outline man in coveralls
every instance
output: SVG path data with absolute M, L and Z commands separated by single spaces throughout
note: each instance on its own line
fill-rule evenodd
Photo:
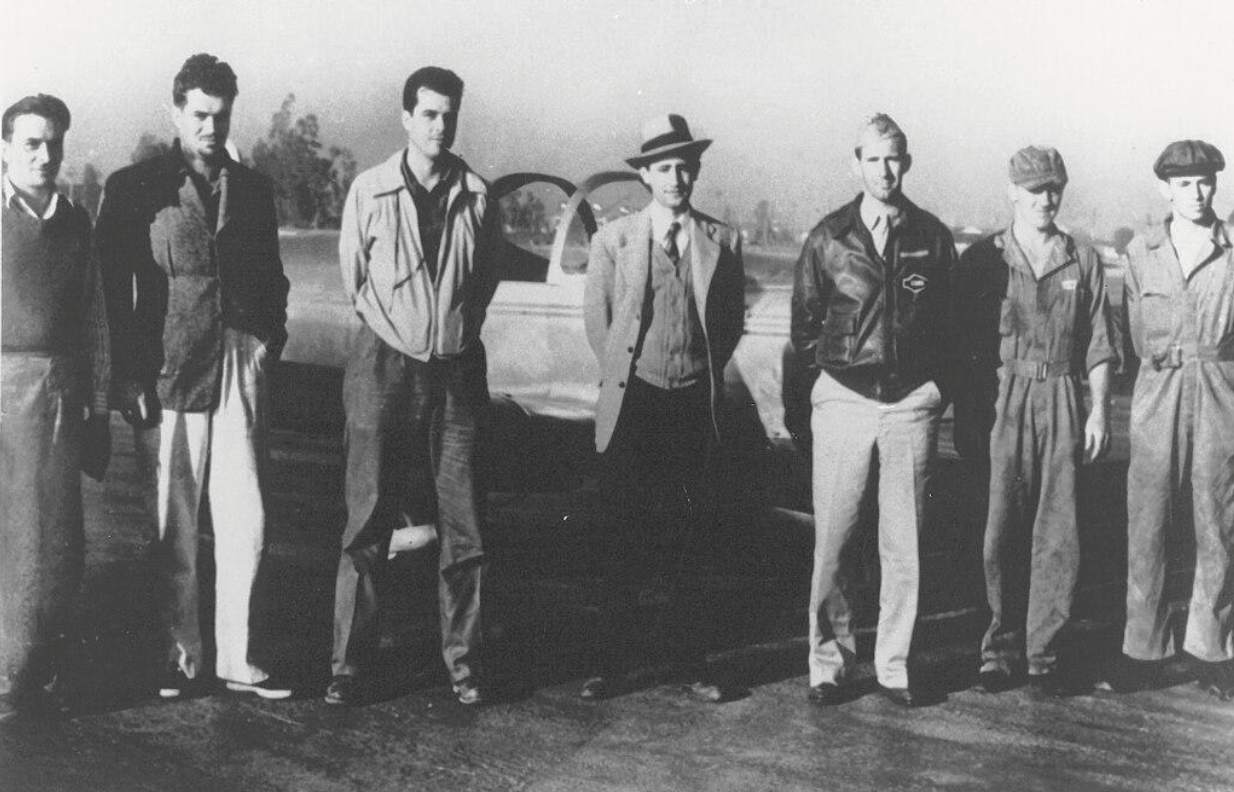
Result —
M 918 537 L 923 520 L 926 485 L 936 449 L 938 423 L 943 410 L 950 315 L 950 275 L 956 261 L 952 234 L 940 221 L 902 196 L 902 181 L 912 162 L 904 133 L 890 117 L 878 113 L 861 127 L 852 165 L 865 190 L 854 201 L 825 217 L 809 234 L 796 267 L 792 303 L 791 339 L 796 353 L 809 358 L 818 374 L 812 392 L 813 478 L 815 545 L 809 612 L 809 699 L 824 706 L 841 702 L 856 652 L 851 608 L 841 587 L 841 553 L 858 522 L 860 505 L 876 462 L 878 466 L 879 546 L 882 575 L 874 666 L 883 694 L 896 705 L 913 706 L 924 703 L 921 685 L 910 687 L 908 659 L 917 612 L 919 581 Z
M 1234 584 L 1231 580 L 1231 553 L 1234 548 L 1234 234 L 1212 211 L 1217 178 L 1225 163 L 1220 150 L 1205 141 L 1185 140 L 1168 144 L 1153 166 L 1161 192 L 1173 210 L 1160 229 L 1133 242 L 1129 249 L 1124 298 L 1130 337 L 1140 364 L 1132 398 L 1128 484 L 1128 587 L 1123 651 L 1127 658 L 1115 687 L 1130 688 L 1152 685 L 1163 661 L 1178 652 L 1164 589 L 1167 533 L 1189 483 L 1196 548 L 1195 573 L 1182 649 L 1196 660 L 1200 685 L 1223 700 L 1234 700 Z
M 627 688 L 628 648 L 638 622 L 630 588 L 659 571 L 676 591 L 659 615 L 669 628 L 652 634 L 661 642 L 669 630 L 688 692 L 700 700 L 720 702 L 727 692 L 707 673 L 705 655 L 714 625 L 696 589 L 688 598 L 681 589 L 713 545 L 711 462 L 719 436 L 717 413 L 723 389 L 723 373 L 743 331 L 744 279 L 739 236 L 733 229 L 693 208 L 691 199 L 708 139 L 693 139 L 684 117 L 665 114 L 644 123 L 642 149 L 628 160 L 652 195 L 645 209 L 609 224 L 592 239 L 585 289 L 584 316 L 589 342 L 600 363 L 602 378 L 596 416 L 596 448 L 602 455 L 601 495 L 609 520 L 595 675 L 585 683 L 580 694 L 587 699 L 606 698 Z
M 109 340 L 99 275 L 90 254 L 90 220 L 87 212 L 56 191 L 55 183 L 63 157 L 71 113 L 59 98 L 41 94 L 21 99 L 3 113 L 3 303 L 3 352 L 0 361 L 0 595 L 0 718 L 21 711 L 53 715 L 63 707 L 59 674 L 63 671 L 67 626 L 84 567 L 85 549 L 80 472 L 102 479 L 110 441 L 108 428 Z
M 958 341 L 974 351 L 965 358 L 974 369 L 985 366 L 981 353 L 989 338 L 998 338 L 998 381 L 989 451 L 991 475 L 984 555 L 987 596 L 993 617 L 981 645 L 980 689 L 992 693 L 1008 688 L 1026 658 L 1029 683 L 1036 695 L 1056 695 L 1067 690 L 1058 671 L 1059 638 L 1068 620 L 1080 561 L 1076 489 L 1079 460 L 1093 461 L 1109 447 L 1107 400 L 1113 350 L 1102 265 L 1095 252 L 1054 225 L 1069 176 L 1057 150 L 1028 146 L 1010 158 L 1008 196 L 1015 212 L 1011 227 L 966 249 L 956 274 Z M 1085 421 L 1081 377 L 1087 372 L 1092 395 L 1093 409 Z

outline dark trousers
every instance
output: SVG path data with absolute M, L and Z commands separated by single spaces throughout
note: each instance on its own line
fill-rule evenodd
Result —
M 595 672 L 608 676 L 623 675 L 639 661 L 634 645 L 649 638 L 653 645 L 642 650 L 664 655 L 691 673 L 702 672 L 709 641 L 714 633 L 699 580 L 700 566 L 713 551 L 712 494 L 707 491 L 709 461 L 715 438 L 710 419 L 710 390 L 708 381 L 680 390 L 664 390 L 631 376 L 614 433 L 602 459 L 601 502 L 606 528 L 599 622 L 592 665 Z
M 411 496 L 425 494 L 410 492 L 412 483 L 433 480 L 438 513 L 439 553 L 439 595 L 443 656 L 452 681 L 456 682 L 478 673 L 481 631 L 480 600 L 483 554 L 481 536 L 484 497 L 475 476 L 475 442 L 485 420 L 488 404 L 486 361 L 482 348 L 459 358 L 421 362 L 390 348 L 367 327 L 361 328 L 352 347 L 344 381 L 347 524 L 344 531 L 336 587 L 332 668 L 334 675 L 355 675 L 379 641 L 379 596 L 377 579 L 384 570 L 391 533 Z
M 80 476 L 83 401 L 77 385 L 78 365 L 71 358 L 7 354 L 3 355 L 0 431 L 0 696 L 49 684 L 62 669 L 67 630 L 84 567 L 85 548 Z

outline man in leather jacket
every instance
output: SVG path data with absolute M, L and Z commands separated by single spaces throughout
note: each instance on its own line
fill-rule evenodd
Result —
M 883 574 L 874 668 L 886 698 L 903 707 L 921 703 L 921 691 L 910 687 L 907 664 L 917 609 L 919 574 L 918 543 L 927 477 L 935 452 L 938 422 L 945 405 L 943 375 L 949 329 L 949 277 L 956 258 L 951 232 L 937 219 L 902 196 L 902 180 L 912 163 L 904 133 L 890 117 L 878 113 L 862 124 L 852 168 L 863 182 L 863 193 L 852 202 L 825 217 L 808 236 L 795 271 L 792 316 L 792 346 L 819 372 L 811 393 L 812 408 L 815 545 L 809 616 L 810 701 L 830 705 L 846 700 L 844 688 L 856 654 L 850 606 L 840 586 L 840 557 L 857 524 L 860 504 L 876 461 L 878 470 L 879 542 Z

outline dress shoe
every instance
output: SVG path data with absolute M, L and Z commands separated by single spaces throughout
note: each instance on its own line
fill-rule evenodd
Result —
M 880 691 L 885 699 L 898 706 L 909 708 L 919 706 L 921 702 L 920 694 L 907 687 L 888 687 L 880 686 Z
M 1208 662 L 1196 661 L 1197 683 L 1202 690 L 1221 701 L 1234 701 L 1234 662 L 1228 661 Z
M 839 704 L 847 700 L 843 690 L 838 684 L 825 682 L 810 687 L 808 695 L 809 702 L 816 705 L 825 706 L 830 706 Z
M 348 706 L 355 705 L 358 701 L 358 686 L 354 676 L 346 675 L 335 675 L 327 687 L 323 700 L 328 704 Z
M 1008 671 L 998 668 L 979 671 L 976 689 L 980 692 L 993 694 L 1009 690 L 1013 685 L 1013 677 Z
M 1028 694 L 1031 699 L 1037 701 L 1046 701 L 1064 698 L 1066 694 L 1066 687 L 1057 673 L 1046 673 L 1044 674 L 1029 674 L 1027 681 Z
M 1124 655 L 1119 657 L 1107 675 L 1103 686 L 1117 693 L 1130 693 L 1154 689 L 1161 686 L 1164 668 L 1164 661 L 1146 661 L 1133 659 Z
M 225 687 L 229 690 L 235 692 L 250 693 L 267 700 L 280 700 L 290 698 L 293 692 L 292 686 L 273 677 L 269 677 L 263 681 L 255 683 L 248 683 L 226 680 Z
M 178 665 L 172 665 L 165 669 L 158 682 L 158 696 L 165 700 L 175 700 L 185 697 L 196 687 L 197 683 L 195 679 L 188 677 Z
M 479 705 L 485 702 L 485 697 L 481 687 L 472 677 L 467 677 L 453 684 L 453 690 L 459 703 L 468 706 L 474 706 Z

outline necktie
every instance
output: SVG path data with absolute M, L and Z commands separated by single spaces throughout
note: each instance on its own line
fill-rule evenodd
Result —
M 681 227 L 680 223 L 672 222 L 665 236 L 663 247 L 669 259 L 675 264 L 679 263 L 680 259 L 680 252 L 677 243 L 677 235 Z

